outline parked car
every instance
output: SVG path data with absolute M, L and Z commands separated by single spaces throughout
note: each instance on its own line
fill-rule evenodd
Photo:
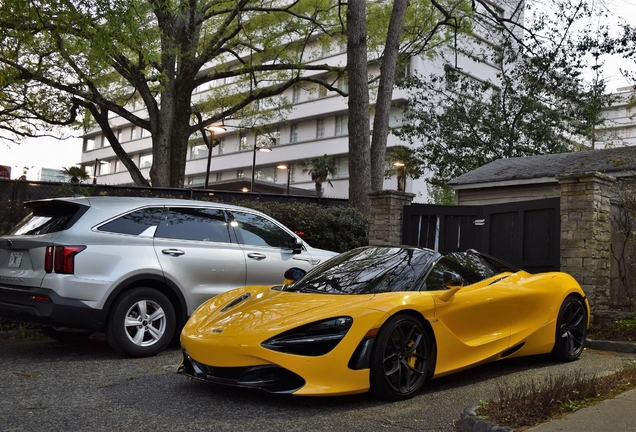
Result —
M 108 342 L 117 352 L 129 356 L 152 356 L 163 350 L 178 333 L 192 312 L 206 299 L 237 287 L 280 283 L 284 272 L 292 266 L 308 270 L 337 254 L 329 251 L 312 248 L 286 227 L 264 214 L 247 208 L 206 202 L 172 199 L 116 197 L 81 197 L 33 201 L 25 204 L 32 212 L 0 240 L 0 316 L 19 321 L 43 324 L 46 333 L 59 340 L 85 338 L 93 331 L 104 331 Z
M 429 378 L 435 378 L 487 362 L 508 358 L 548 353 L 563 361 L 576 360 L 583 351 L 590 315 L 589 304 L 579 284 L 568 274 L 556 272 L 533 275 L 486 255 L 473 251 L 443 255 L 429 249 L 408 247 L 365 247 L 346 252 L 322 264 L 304 276 L 300 268 L 285 275 L 296 282 L 270 287 L 246 287 L 225 293 L 202 304 L 185 325 L 181 337 L 183 360 L 178 371 L 194 378 L 219 384 L 263 389 L 270 392 L 309 396 L 324 395 L 342 395 L 369 391 L 383 399 L 397 400 L 413 396 Z

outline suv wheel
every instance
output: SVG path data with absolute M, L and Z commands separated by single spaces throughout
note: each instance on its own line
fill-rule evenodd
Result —
M 132 357 L 142 357 L 153 356 L 164 350 L 170 342 L 174 334 L 176 318 L 173 306 L 167 297 L 159 291 L 149 288 L 136 288 L 119 297 L 113 305 L 107 326 L 106 333 L 107 340 L 114 350 L 121 354 Z

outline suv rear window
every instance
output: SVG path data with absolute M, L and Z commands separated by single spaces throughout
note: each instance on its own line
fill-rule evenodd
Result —
M 163 211 L 163 207 L 155 207 L 153 208 L 145 208 L 137 210 L 117 218 L 99 227 L 98 230 L 102 231 L 122 234 L 137 235 L 141 234 L 150 228 L 154 228 L 159 225 Z
M 62 231 L 72 226 L 87 209 L 86 207 L 71 203 L 60 201 L 51 201 L 41 202 L 25 203 L 26 207 L 31 208 L 32 212 L 16 225 L 7 235 L 36 235 L 47 234 Z

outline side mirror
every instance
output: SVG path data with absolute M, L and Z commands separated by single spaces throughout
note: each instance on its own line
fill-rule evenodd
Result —
M 299 254 L 302 252 L 303 248 L 303 240 L 302 240 L 299 238 L 295 238 L 294 243 L 292 246 L 292 250 L 293 254 Z
M 447 271 L 443 271 L 443 281 L 445 286 L 449 289 L 458 286 L 461 288 L 464 284 L 464 280 L 461 276 L 456 273 Z
M 455 273 L 447 271 L 444 271 L 443 276 L 444 285 L 449 289 L 436 297 L 439 298 L 438 299 L 445 302 L 449 301 L 462 287 L 464 283 L 463 278 L 459 275 Z
M 290 283 L 298 280 L 305 276 L 307 272 L 304 270 L 300 268 L 289 268 L 284 274 L 285 280 L 286 278 L 286 283 Z

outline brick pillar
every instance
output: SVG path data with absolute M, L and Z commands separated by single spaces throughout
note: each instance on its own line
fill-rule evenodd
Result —
M 410 204 L 414 198 L 415 194 L 390 190 L 383 190 L 370 193 L 371 205 L 371 219 L 369 229 L 369 245 L 398 245 L 402 244 L 402 223 L 403 207 Z
M 588 173 L 570 174 L 557 176 L 561 190 L 560 206 L 561 226 L 561 242 L 560 251 L 561 271 L 568 273 L 578 281 L 588 297 L 593 311 L 600 311 L 609 309 L 610 293 L 610 263 L 611 257 L 610 248 L 611 236 L 610 205 L 611 188 L 617 179 L 599 172 L 586 172 Z

